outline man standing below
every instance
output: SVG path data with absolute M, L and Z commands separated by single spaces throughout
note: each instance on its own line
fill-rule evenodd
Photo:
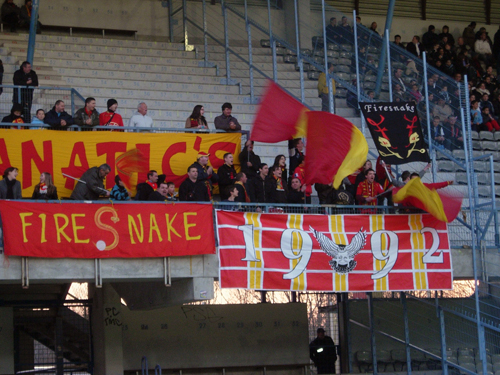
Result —
M 259 174 L 253 179 L 249 180 L 249 193 L 251 202 L 264 203 L 266 202 L 265 183 L 266 179 L 268 175 L 269 169 L 268 165 L 264 163 L 259 165 Z
M 369 167 L 365 172 L 366 179 L 358 185 L 356 195 L 356 199 L 360 205 L 373 206 L 377 206 L 377 197 L 385 192 L 382 187 L 379 183 L 375 182 L 375 171 Z M 371 209 L 361 210 L 361 213 L 374 214 L 376 211 Z
M 327 81 L 326 74 L 322 72 L 319 76 L 317 88 L 318 88 L 318 95 L 321 99 L 322 103 L 322 111 L 329 112 L 329 91 Z M 334 67 L 333 63 L 328 62 L 328 69 L 327 74 L 329 75 L 333 73 Z M 332 91 L 334 97 L 336 93 L 336 86 L 335 81 L 331 78 L 332 84 Z
M 325 330 L 321 327 L 317 329 L 317 338 L 312 341 L 309 346 L 310 350 L 310 358 L 314 363 L 317 368 L 317 374 L 335 374 L 335 364 L 337 357 L 334 343 L 331 337 L 325 335 Z
M 421 58 L 421 54 L 424 50 L 422 45 L 420 43 L 420 37 L 416 35 L 415 35 L 410 43 L 407 44 L 406 50 L 414 55 L 419 58 Z
M 204 183 L 198 180 L 198 169 L 193 165 L 188 168 L 188 176 L 184 182 L 180 185 L 179 190 L 179 201 L 189 201 L 200 202 L 204 201 L 209 202 L 210 198 L 208 191 Z
M 463 137 L 461 128 L 462 127 L 455 123 L 458 121 L 456 116 L 450 115 L 448 118 L 448 123 L 444 130 L 445 130 L 445 136 L 446 140 L 445 142 L 445 146 L 448 150 L 452 151 L 456 149 L 463 149 Z
M 256 178 L 259 172 L 259 165 L 261 164 L 261 160 L 259 156 L 255 154 L 253 150 L 254 148 L 254 141 L 248 140 L 245 144 L 244 148 L 239 155 L 239 159 L 241 167 L 241 171 L 246 174 L 249 180 Z
M 147 201 L 152 193 L 157 189 L 158 175 L 157 171 L 153 170 L 150 170 L 147 175 L 147 179 L 145 182 L 137 184 L 137 193 L 134 199 L 137 201 Z
M 129 123 L 129 127 L 139 128 L 138 131 L 146 131 L 153 127 L 153 121 L 151 117 L 147 115 L 148 107 L 143 101 L 137 106 L 137 113 L 133 115 L 130 119 Z
M 403 69 L 399 68 L 397 68 L 394 74 L 393 81 L 393 85 L 399 84 L 403 93 L 406 92 L 406 87 L 404 82 L 402 78 L 403 74 Z
M 74 116 L 74 121 L 76 125 L 83 126 L 99 126 L 99 112 L 95 109 L 96 103 L 95 98 L 89 96 L 85 101 L 85 106 L 77 111 Z
M 226 191 L 227 187 L 234 184 L 236 180 L 236 171 L 233 165 L 233 155 L 230 153 L 225 153 L 223 159 L 224 157 L 224 164 L 218 169 L 217 173 L 219 180 L 219 189 L 221 197 L 221 200 L 227 199 L 229 197 Z
M 108 111 L 104 112 L 99 115 L 99 126 L 119 126 L 124 127 L 122 116 L 116 112 L 118 105 L 117 101 L 114 99 L 110 99 L 107 101 L 107 105 Z
M 98 167 L 93 167 L 89 169 L 81 176 L 74 189 L 71 195 L 71 199 L 76 200 L 97 200 L 101 195 L 106 197 L 110 197 L 110 192 L 104 188 L 104 179 L 109 173 L 111 169 L 108 164 L 103 164 Z
M 222 105 L 222 115 L 216 117 L 214 121 L 215 127 L 217 129 L 224 130 L 228 132 L 234 132 L 241 131 L 241 126 L 238 122 L 236 118 L 231 115 L 232 111 L 232 104 L 227 102 Z
M 20 67 L 20 69 L 15 72 L 13 78 L 13 84 L 16 86 L 23 86 L 27 87 L 19 89 L 14 87 L 13 94 L 13 103 L 20 103 L 23 107 L 23 116 L 27 123 L 31 118 L 31 108 L 33 99 L 33 95 L 34 87 L 39 86 L 38 79 L 36 72 L 32 68 L 31 63 L 25 60 Z
M 57 100 L 54 106 L 51 110 L 47 112 L 44 119 L 44 123 L 50 125 L 52 130 L 66 130 L 68 126 L 73 125 L 74 121 L 72 116 L 69 113 L 65 112 L 65 103 L 61 100 Z
M 150 194 L 148 198 L 148 201 L 156 201 L 165 202 L 163 201 L 167 200 L 168 186 L 166 182 L 161 182 L 158 187 L 157 190 Z
M 210 200 L 212 196 L 212 183 L 216 183 L 219 179 L 217 174 L 214 172 L 212 167 L 208 165 L 209 159 L 210 154 L 200 151 L 198 154 L 197 161 L 190 166 L 194 167 L 198 170 L 197 177 L 198 181 L 202 182 L 206 187 Z
M 275 166 L 271 168 L 272 175 L 266 178 L 265 187 L 265 191 L 267 203 L 288 203 L 288 191 L 287 184 L 282 179 L 282 171 L 280 166 Z

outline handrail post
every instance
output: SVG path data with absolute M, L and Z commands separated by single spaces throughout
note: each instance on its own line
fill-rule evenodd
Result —
M 188 40 L 187 21 L 187 2 L 186 0 L 182 0 L 183 8 L 183 30 L 184 36 L 183 34 L 184 40 L 184 45 L 185 51 L 188 51 L 188 47 L 189 43 Z
M 370 331 L 370 341 L 371 345 L 372 357 L 373 375 L 377 375 L 378 373 L 377 359 L 376 352 L 376 347 L 375 328 L 374 309 L 372 292 L 367 292 L 368 304 L 369 321 Z
M 226 84 L 229 85 L 231 80 L 230 73 L 230 66 L 229 45 L 228 27 L 227 16 L 227 11 L 226 7 L 225 2 L 224 0 L 221 0 L 221 5 L 223 17 L 224 29 L 225 50 L 226 70 L 226 80 L 227 80 Z
M 444 313 L 442 309 L 443 308 L 438 307 L 438 314 L 440 326 L 441 349 L 441 357 L 442 355 L 441 361 L 443 373 L 443 375 L 448 375 L 447 356 L 446 334 L 445 324 Z
M 386 51 L 386 45 L 382 43 L 382 47 L 380 57 L 380 63 L 378 68 L 376 84 L 376 88 L 375 90 L 377 97 L 380 92 L 382 77 L 384 73 L 385 61 L 387 49 Z M 384 30 L 391 30 L 392 21 L 394 12 L 395 4 L 396 0 L 389 0 L 388 8 L 387 12 L 386 23 Z M 425 60 L 424 61 L 425 64 Z
M 409 325 L 407 303 L 405 292 L 401 292 L 401 302 L 403 306 L 403 315 L 404 325 L 405 343 L 405 347 L 407 366 L 407 375 L 411 375 L 412 371 L 411 364 L 411 352 L 410 348 Z
M 32 0 L 32 6 L 30 24 L 30 31 L 28 44 L 27 59 L 31 64 L 33 64 L 35 48 L 36 36 L 37 29 L 38 23 L 38 14 L 39 4 L 40 0 Z
M 270 0 L 267 0 L 268 12 L 269 34 L 271 47 L 272 49 L 272 58 L 273 74 L 273 78 L 274 82 L 278 83 L 277 65 L 276 48 L 276 44 L 272 31 L 272 26 L 271 11 Z
M 392 82 L 391 67 L 390 43 L 389 39 L 390 35 L 388 29 L 386 29 L 385 34 L 386 34 L 384 40 L 385 38 L 387 53 L 388 81 L 389 89 L 389 93 L 390 101 L 393 102 Z
M 203 23 L 203 27 L 204 43 L 204 62 L 206 68 L 208 64 L 208 45 L 207 28 L 206 9 L 206 0 L 202 0 Z
M 496 205 L 495 192 L 494 170 L 494 162 L 493 157 L 491 154 L 489 157 L 490 165 L 491 187 L 492 209 L 493 218 L 494 222 L 495 240 L 495 246 L 499 246 L 499 237 L 498 218 Z
M 427 129 L 429 152 L 429 154 L 432 156 L 434 150 L 434 146 L 432 137 L 431 128 L 430 114 L 428 93 L 427 76 L 426 52 L 424 50 L 423 54 L 423 58 L 424 82 L 425 95 L 426 107 Z M 433 168 L 433 182 L 435 182 L 435 168 Z
M 323 36 L 323 40 L 324 62 L 324 66 L 327 86 L 328 88 L 328 100 L 329 102 L 328 107 L 330 113 L 334 113 L 334 101 L 332 83 L 332 79 L 329 72 L 328 67 L 327 44 L 326 32 L 325 7 L 325 1 L 323 0 L 321 1 L 322 9 L 322 14 Z
M 304 78 L 303 63 L 301 56 L 300 49 L 299 26 L 298 15 L 298 11 L 297 6 L 298 8 L 297 0 L 294 0 L 294 11 L 295 23 L 296 41 L 297 59 L 297 63 L 299 67 L 300 80 L 301 102 L 304 103 L 305 101 Z
M 173 32 L 174 34 L 173 17 L 173 2 L 172 0 L 168 0 L 168 4 L 169 12 L 168 10 L 169 24 L 169 34 L 170 43 L 174 43 L 174 37 Z
M 250 23 L 248 19 L 248 9 L 247 0 L 244 1 L 245 22 L 248 39 L 249 64 L 249 69 L 250 91 L 250 96 L 251 104 L 255 104 L 254 91 L 253 67 L 253 65 L 252 44 L 251 33 L 251 27 Z

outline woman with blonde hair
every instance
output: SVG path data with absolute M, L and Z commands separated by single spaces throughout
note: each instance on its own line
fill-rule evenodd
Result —
M 57 189 L 53 182 L 51 174 L 47 172 L 45 172 L 40 175 L 40 183 L 35 186 L 33 194 L 31 199 L 43 199 L 47 200 L 58 199 Z

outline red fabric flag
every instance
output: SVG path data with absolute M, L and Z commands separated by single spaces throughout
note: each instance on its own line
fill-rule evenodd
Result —
M 306 113 L 307 117 L 307 135 L 308 143 L 307 156 L 305 160 L 305 175 L 307 184 L 319 183 L 324 184 L 330 184 L 333 180 L 334 188 L 339 187 L 343 179 L 354 172 L 366 162 L 368 151 L 368 145 L 362 133 L 350 122 L 342 117 L 325 112 L 312 111 Z
M 457 216 L 461 208 L 463 197 L 459 195 L 454 195 L 450 193 L 438 192 L 435 188 L 442 188 L 441 184 L 423 184 L 419 178 L 414 178 L 403 187 L 399 188 L 393 190 L 393 199 L 395 203 L 401 203 L 408 206 L 419 208 L 429 213 L 437 219 L 448 223 L 453 221 Z
M 116 162 L 116 167 L 117 173 L 120 177 L 126 187 L 130 190 L 132 190 L 134 183 L 137 184 L 137 181 L 132 181 L 133 175 L 142 172 L 147 171 L 148 167 L 148 160 L 144 156 L 140 150 L 136 149 L 132 149 L 117 157 Z
M 292 139 L 304 137 L 306 132 L 305 128 L 306 122 L 305 113 L 308 111 L 306 107 L 288 94 L 273 81 L 269 81 L 269 84 L 261 101 L 254 121 L 251 135 L 251 139 L 255 141 L 267 143 L 274 143 Z

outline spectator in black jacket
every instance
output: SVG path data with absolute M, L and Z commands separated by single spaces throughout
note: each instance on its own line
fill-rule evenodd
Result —
M 188 169 L 188 176 L 184 182 L 180 185 L 179 190 L 179 201 L 210 201 L 209 193 L 207 187 L 203 182 L 198 180 L 198 169 L 194 166 L 190 166 Z
M 288 188 L 286 183 L 282 179 L 282 171 L 279 165 L 271 168 L 272 175 L 271 175 L 266 178 L 265 185 L 266 201 L 269 203 L 287 203 L 288 199 Z
M 21 88 L 19 93 L 19 89 L 14 88 L 13 93 L 13 103 L 20 103 L 23 107 L 23 112 L 26 122 L 30 122 L 28 121 L 31 120 L 31 108 L 33 99 L 33 95 L 34 87 L 37 87 L 39 85 L 38 78 L 36 72 L 32 68 L 31 63 L 25 60 L 21 65 L 19 70 L 16 71 L 13 76 L 13 84 L 17 86 L 26 86 L 26 88 Z
M 107 175 L 110 172 L 111 168 L 108 164 L 103 164 L 98 167 L 93 167 L 89 169 L 80 177 L 80 181 L 78 181 L 71 195 L 71 199 L 76 200 L 97 200 L 101 195 L 109 197 L 111 193 L 104 188 L 104 180 Z
M 57 187 L 53 183 L 52 177 L 50 173 L 45 172 L 40 175 L 40 183 L 35 186 L 32 198 L 33 199 L 58 200 Z
M 13 0 L 5 0 L 1 8 L 1 18 L 2 22 L 10 27 L 10 32 L 16 32 L 16 29 L 19 23 L 20 18 L 20 8 L 15 4 Z
M 439 37 L 435 33 L 435 28 L 433 25 L 429 25 L 428 30 L 427 32 L 423 34 L 422 39 L 422 43 L 425 49 L 429 50 L 433 48 L 434 44 L 439 42 Z
M 57 100 L 54 106 L 51 110 L 47 112 L 44 119 L 44 123 L 50 125 L 52 130 L 65 130 L 74 123 L 73 118 L 69 113 L 65 112 L 65 103 L 61 100 Z
M 251 179 L 256 178 L 259 172 L 259 165 L 261 164 L 261 160 L 259 156 L 255 154 L 253 150 L 254 146 L 254 141 L 248 140 L 245 145 L 244 149 L 242 151 L 239 155 L 239 159 L 241 167 L 241 171 L 246 174 L 247 178 L 251 180 Z
M 259 165 L 259 173 L 256 178 L 248 181 L 249 190 L 249 194 L 251 202 L 264 203 L 266 202 L 265 182 L 268 175 L 269 169 L 268 165 L 264 163 Z
M 197 176 L 197 180 L 205 184 L 208 190 L 210 198 L 212 197 L 212 184 L 218 182 L 218 175 L 214 172 L 212 167 L 208 165 L 209 161 L 210 154 L 205 152 L 200 151 L 197 156 L 197 161 L 190 166 L 196 167 L 198 172 Z
M 148 201 L 149 197 L 157 188 L 157 183 L 159 177 L 157 171 L 154 170 L 150 170 L 147 175 L 147 179 L 145 182 L 137 184 L 137 193 L 134 199 L 137 201 Z
M 219 178 L 219 189 L 222 200 L 229 198 L 228 193 L 226 190 L 227 187 L 234 184 L 236 180 L 236 171 L 233 165 L 233 155 L 230 153 L 225 153 L 224 156 L 224 165 L 218 168 L 217 174 Z
M 167 200 L 167 198 L 168 186 L 166 182 L 161 182 L 158 187 L 156 191 L 155 191 L 149 195 L 148 201 L 159 201 L 163 202 Z

